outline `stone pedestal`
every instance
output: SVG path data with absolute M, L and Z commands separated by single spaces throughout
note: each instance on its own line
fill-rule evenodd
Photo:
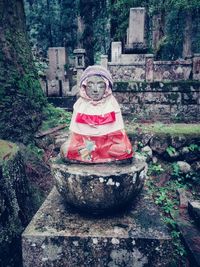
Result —
M 23 267 L 107 267 L 136 267 L 149 266 L 154 267 L 163 266 L 168 266 L 171 259 L 171 241 L 166 228 L 162 223 L 157 209 L 146 194 L 141 194 L 138 199 L 133 201 L 131 208 L 124 213 L 118 213 L 115 217 L 93 218 L 81 216 L 70 208 L 64 205 L 62 198 L 54 188 L 29 225 L 24 232 L 22 237 L 23 259 Z
M 96 214 L 101 214 L 106 212 L 110 213 L 123 208 L 133 199 L 137 196 L 143 186 L 147 170 L 147 163 L 140 161 L 127 164 L 118 164 L 113 163 L 105 164 L 59 164 L 53 163 L 51 167 L 57 188 L 59 192 L 67 203 L 77 208 L 80 212 L 84 212 Z

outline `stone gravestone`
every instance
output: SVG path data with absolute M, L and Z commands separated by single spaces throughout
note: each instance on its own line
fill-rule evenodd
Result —
M 50 47 L 48 50 L 49 66 L 47 74 L 47 90 L 48 96 L 67 96 L 69 91 L 69 83 L 68 79 L 65 78 L 65 71 L 64 67 L 67 62 L 65 48 L 63 47 Z
M 127 43 L 125 46 L 125 50 L 130 51 L 135 51 L 140 52 L 138 51 L 143 51 L 146 49 L 145 34 L 145 8 L 141 7 L 136 7 L 138 8 L 132 8 L 130 9 L 129 20 L 129 26 L 127 32 Z
M 168 256 L 171 252 L 170 239 L 166 228 L 161 222 L 158 211 L 151 201 L 149 196 L 141 192 L 147 172 L 147 166 L 146 162 L 133 158 L 134 153 L 128 137 L 124 129 L 120 108 L 111 90 L 113 83 L 112 78 L 107 69 L 97 65 L 88 67 L 83 73 L 80 80 L 80 97 L 75 104 L 70 127 L 71 132 L 69 138 L 61 147 L 61 158 L 57 159 L 51 166 L 57 189 L 53 189 L 49 196 L 23 234 L 22 242 L 24 267 L 63 266 L 68 267 L 101 267 L 105 266 L 112 267 L 117 267 L 167 266 L 170 260 Z
M 122 43 L 120 42 L 112 42 L 111 52 L 112 51 L 111 57 L 111 61 L 114 63 L 118 63 L 120 62 L 120 58 L 122 53 Z

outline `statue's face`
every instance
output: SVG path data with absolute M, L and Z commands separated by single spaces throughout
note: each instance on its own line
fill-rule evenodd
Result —
M 106 89 L 106 85 L 104 79 L 98 76 L 92 76 L 87 79 L 86 92 L 86 93 L 92 100 L 97 101 L 101 100 L 102 99 Z

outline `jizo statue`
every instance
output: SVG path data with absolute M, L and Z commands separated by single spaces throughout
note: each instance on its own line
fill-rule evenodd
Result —
M 71 131 L 69 139 L 61 147 L 61 157 L 67 162 L 99 163 L 118 162 L 131 162 L 133 156 L 133 152 L 131 144 L 124 129 L 124 125 L 119 105 L 112 93 L 113 81 L 109 71 L 101 66 L 96 65 L 94 66 L 89 66 L 83 73 L 80 80 L 80 97 L 74 105 L 74 109 L 70 126 L 70 131 Z

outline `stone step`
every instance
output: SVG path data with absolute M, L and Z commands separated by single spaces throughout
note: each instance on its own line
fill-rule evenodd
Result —
M 191 219 L 188 213 L 187 208 L 184 208 L 179 210 L 178 212 L 173 214 L 173 217 L 177 224 L 177 225 L 182 237 L 187 250 L 190 258 L 190 266 L 195 267 L 200 267 L 200 232 L 199 230 L 194 223 L 192 223 Z
M 200 201 L 189 201 L 188 204 L 188 211 L 190 215 L 193 219 L 198 227 L 200 227 Z
M 80 216 L 75 210 L 63 204 L 63 200 L 55 188 L 54 188 L 25 231 L 22 236 L 23 260 L 24 267 L 56 267 L 91 267 L 110 267 L 119 266 L 133 267 L 152 266 L 150 267 L 169 266 L 172 256 L 171 240 L 166 227 L 162 222 L 157 208 L 152 202 L 151 198 L 145 193 L 140 194 L 137 200 L 134 200 L 130 209 L 122 213 L 119 213 L 114 216 L 100 217 Z

